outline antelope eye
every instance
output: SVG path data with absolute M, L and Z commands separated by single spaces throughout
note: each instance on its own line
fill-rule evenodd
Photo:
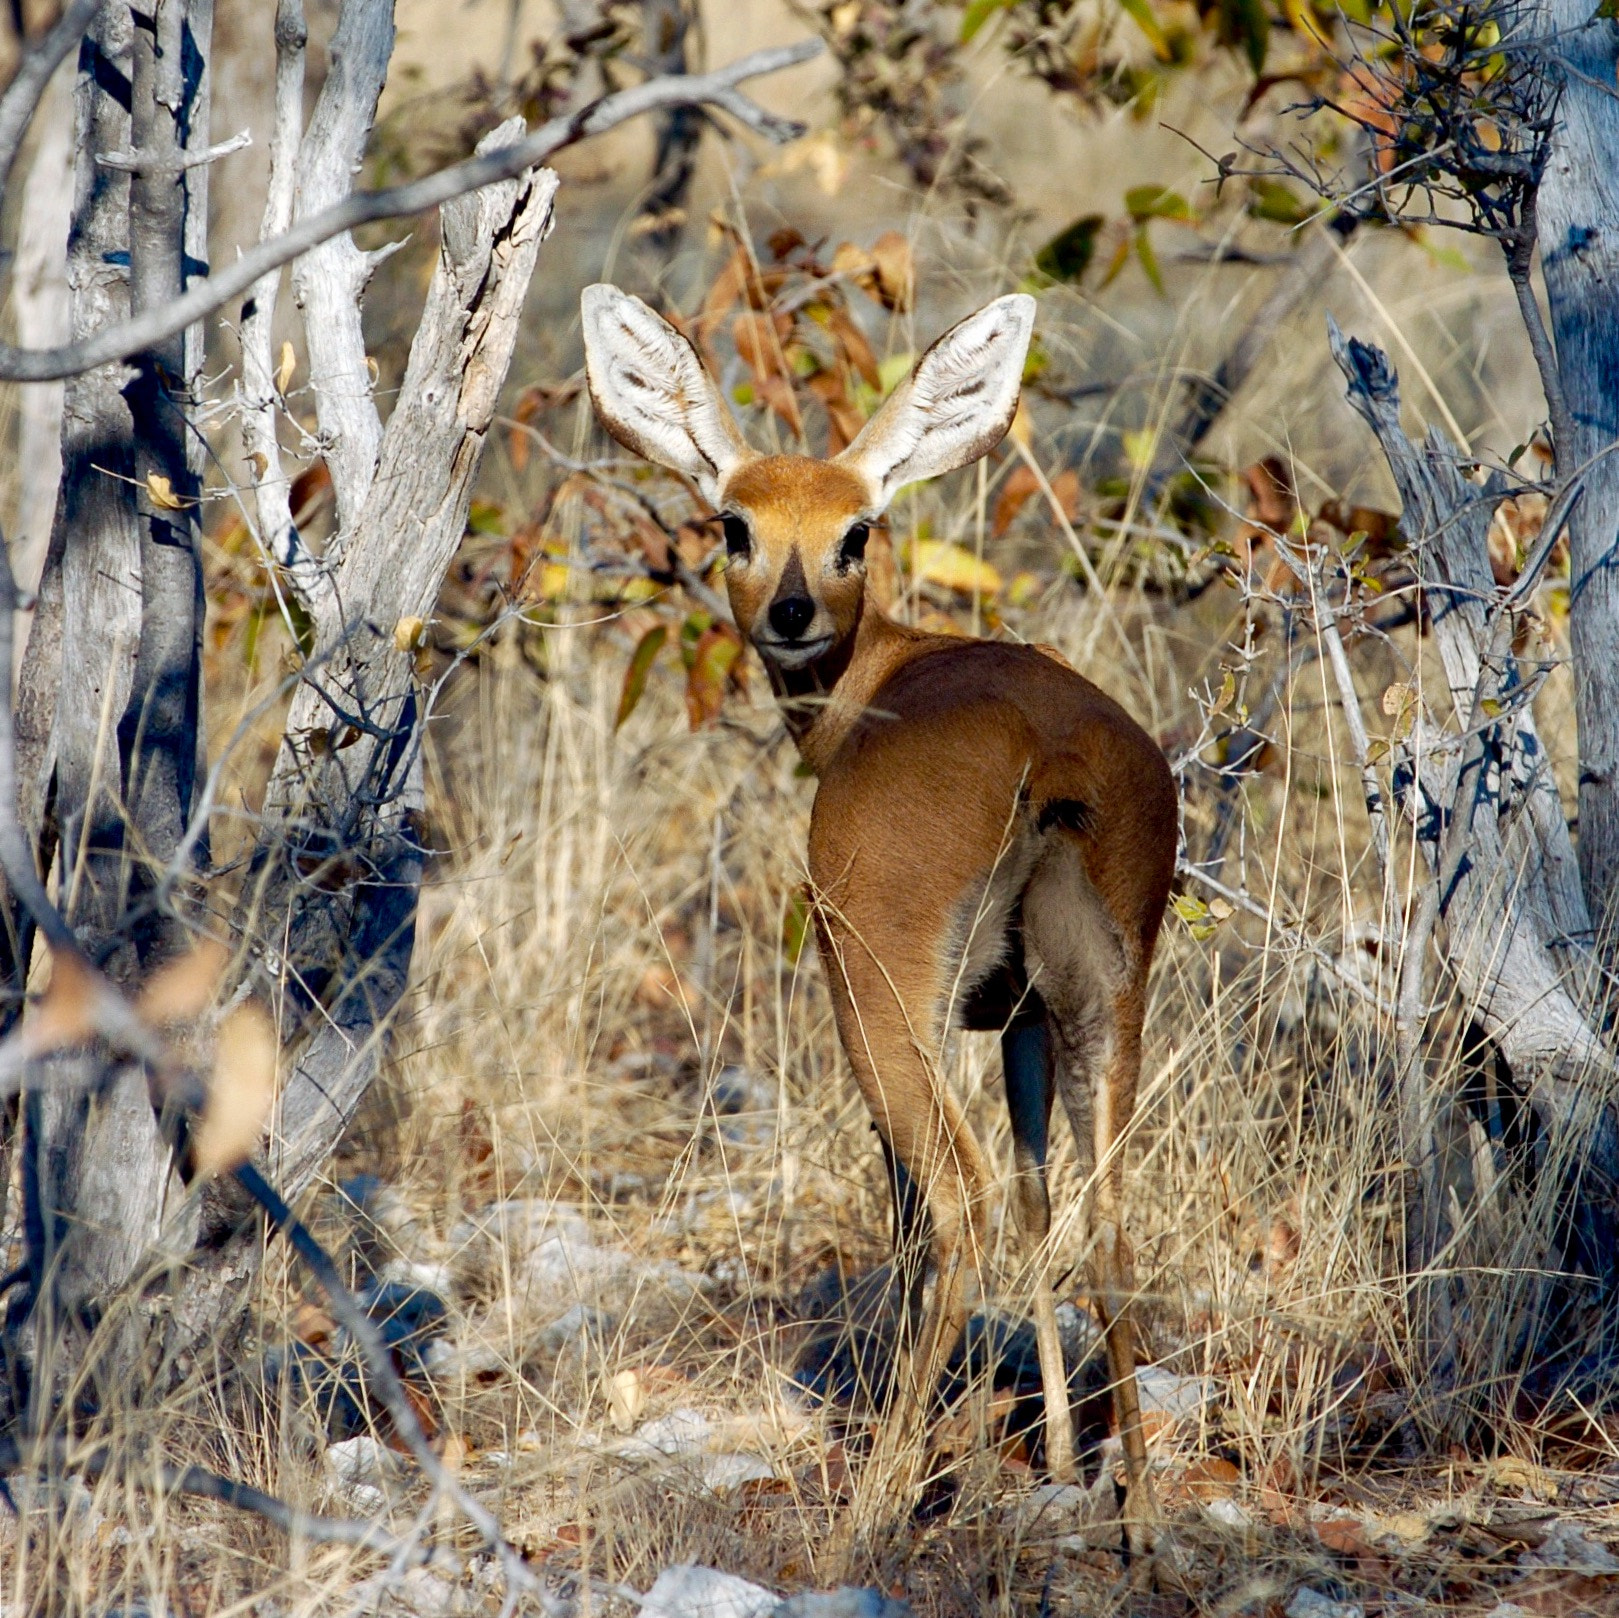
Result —
M 732 557 L 745 557 L 751 552 L 751 538 L 748 527 L 744 519 L 733 513 L 721 514 L 721 522 L 728 555 Z
M 870 534 L 870 525 L 865 522 L 856 522 L 845 532 L 840 549 L 839 559 L 841 566 L 845 568 L 856 562 L 863 561 Z

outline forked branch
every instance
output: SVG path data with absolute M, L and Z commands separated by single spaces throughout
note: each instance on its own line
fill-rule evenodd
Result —
M 0 381 L 39 382 L 69 377 L 149 349 L 243 294 L 263 276 L 333 237 L 367 224 L 414 215 L 486 186 L 520 176 L 557 151 L 648 112 L 679 105 L 716 105 L 768 140 L 784 142 L 802 135 L 804 126 L 759 107 L 736 90 L 741 82 L 803 63 L 821 51 L 820 41 L 807 40 L 757 51 L 708 74 L 655 80 L 603 97 L 576 112 L 554 118 L 516 144 L 484 153 L 413 182 L 353 195 L 245 252 L 234 264 L 199 282 L 166 306 L 111 326 L 82 341 L 36 351 L 0 343 Z

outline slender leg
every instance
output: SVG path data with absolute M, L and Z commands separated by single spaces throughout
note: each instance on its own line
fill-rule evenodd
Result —
M 884 1134 L 879 1132 L 893 1203 L 892 1249 L 895 1278 L 899 1285 L 904 1318 L 900 1331 L 908 1341 L 920 1316 L 928 1250 L 931 1235 L 922 1191 Z
M 1045 1435 L 1047 1467 L 1056 1482 L 1074 1482 L 1076 1468 L 1066 1369 L 1051 1286 L 1046 1242 L 1050 1224 L 1050 1204 L 1046 1170 L 1051 1109 L 1054 1096 L 1053 1052 L 1044 1003 L 1032 993 L 1002 1033 L 1003 1066 L 1014 1145 L 1013 1209 L 1032 1272 L 1033 1309 L 1046 1412 Z
M 869 920 L 858 943 L 822 931 L 822 947 L 842 1041 L 870 1112 L 904 1177 L 893 1173 L 899 1221 L 930 1230 L 935 1279 L 932 1297 L 919 1332 L 895 1358 L 893 1394 L 860 1483 L 851 1519 L 867 1532 L 897 1504 L 903 1512 L 915 1503 L 928 1459 L 927 1429 L 945 1366 L 966 1325 L 968 1280 L 981 1259 L 987 1164 L 960 1104 L 936 1072 L 937 979 L 908 938 L 881 948 L 881 960 L 897 964 L 892 972 L 881 969 L 873 946 L 882 917 Z M 907 1180 L 922 1211 L 904 1194 Z
M 1123 1225 L 1123 1162 L 1114 1149 L 1132 1114 L 1139 1073 L 1144 987 L 1138 980 L 1114 996 L 1110 1058 L 1097 1093 L 1094 1117 L 1097 1160 L 1103 1167 L 1097 1179 L 1095 1211 L 1097 1296 L 1102 1316 L 1117 1419 L 1127 1475 L 1127 1493 L 1124 1512 L 1126 1539 L 1142 1578 L 1148 1575 L 1157 1514 L 1149 1480 L 1144 1431 L 1141 1418 L 1132 1307 L 1135 1288 L 1131 1256 Z

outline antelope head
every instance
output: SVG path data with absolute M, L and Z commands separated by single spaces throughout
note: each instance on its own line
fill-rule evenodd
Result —
M 725 581 L 737 625 L 775 671 L 803 670 L 849 642 L 860 622 L 864 605 L 866 541 L 899 487 L 970 464 L 996 446 L 1013 421 L 1035 309 L 1034 299 L 1020 293 L 999 298 L 954 326 L 933 344 L 847 449 L 831 459 L 754 452 L 689 341 L 638 298 L 601 283 L 581 295 L 587 380 L 598 418 L 618 442 L 651 461 L 690 478 L 720 516 L 727 549 Z

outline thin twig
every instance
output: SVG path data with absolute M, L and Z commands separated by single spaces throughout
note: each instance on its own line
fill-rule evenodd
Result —
M 72 0 L 53 27 L 23 54 L 23 58 L 4 94 L 0 96 L 0 200 L 7 194 L 12 169 L 40 101 L 56 69 L 78 43 L 101 7 L 101 0 Z

